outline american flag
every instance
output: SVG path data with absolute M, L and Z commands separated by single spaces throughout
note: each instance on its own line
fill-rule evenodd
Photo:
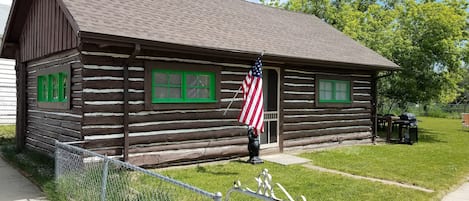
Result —
M 244 96 L 243 99 L 243 104 L 241 112 L 238 121 L 253 127 L 258 135 L 264 131 L 264 118 L 263 97 L 262 74 L 262 64 L 261 57 L 259 57 L 245 78 L 242 84 L 242 88 Z

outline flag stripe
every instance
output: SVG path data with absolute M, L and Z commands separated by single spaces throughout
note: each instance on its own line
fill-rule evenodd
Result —
M 254 128 L 257 134 L 264 132 L 264 123 L 263 98 L 262 75 L 262 65 L 261 58 L 259 57 L 248 73 L 243 81 L 242 85 L 243 93 L 243 104 L 242 109 L 238 118 L 239 122 L 246 124 Z

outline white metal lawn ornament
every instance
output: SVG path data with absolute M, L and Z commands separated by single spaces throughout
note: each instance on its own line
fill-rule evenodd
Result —
M 239 180 L 235 181 L 234 186 L 228 191 L 226 196 L 225 201 L 228 201 L 230 197 L 230 194 L 235 191 L 238 192 L 245 194 L 249 196 L 258 198 L 259 199 L 270 201 L 283 201 L 275 196 L 273 188 L 271 184 L 272 180 L 272 176 L 269 174 L 267 169 L 263 169 L 261 173 L 260 173 L 258 177 L 254 177 L 257 183 L 257 191 L 252 190 L 247 187 L 243 188 L 240 181 Z M 281 184 L 277 183 L 276 184 L 282 191 L 287 197 L 289 201 L 294 201 L 294 200 L 291 196 Z M 301 199 L 302 201 L 306 201 L 306 198 L 302 195 L 301 194 Z

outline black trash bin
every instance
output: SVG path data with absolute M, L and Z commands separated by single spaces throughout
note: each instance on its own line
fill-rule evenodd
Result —
M 402 120 L 406 122 L 407 123 L 402 124 L 402 129 L 405 129 L 403 135 L 404 141 L 411 143 L 416 142 L 418 142 L 418 122 L 416 116 L 412 113 L 403 113 L 403 114 L 399 116 L 401 121 Z

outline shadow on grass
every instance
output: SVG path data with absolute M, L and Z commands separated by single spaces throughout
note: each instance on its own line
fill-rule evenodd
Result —
M 432 143 L 448 143 L 447 141 L 443 140 L 439 137 L 440 133 L 433 131 L 427 129 L 419 128 L 419 142 Z
M 443 140 L 439 137 L 440 133 L 426 129 L 422 128 L 418 128 L 418 142 L 431 143 L 448 143 L 447 141 Z M 400 137 L 398 137 L 398 132 L 395 130 L 394 129 L 391 135 L 391 140 L 396 140 Z M 379 137 L 385 139 L 386 139 L 386 132 L 384 131 L 379 131 L 378 134 Z
M 237 175 L 240 173 L 235 172 L 231 172 L 215 171 L 209 170 L 206 168 L 202 166 L 197 166 L 196 171 L 199 173 L 205 173 L 215 175 Z

